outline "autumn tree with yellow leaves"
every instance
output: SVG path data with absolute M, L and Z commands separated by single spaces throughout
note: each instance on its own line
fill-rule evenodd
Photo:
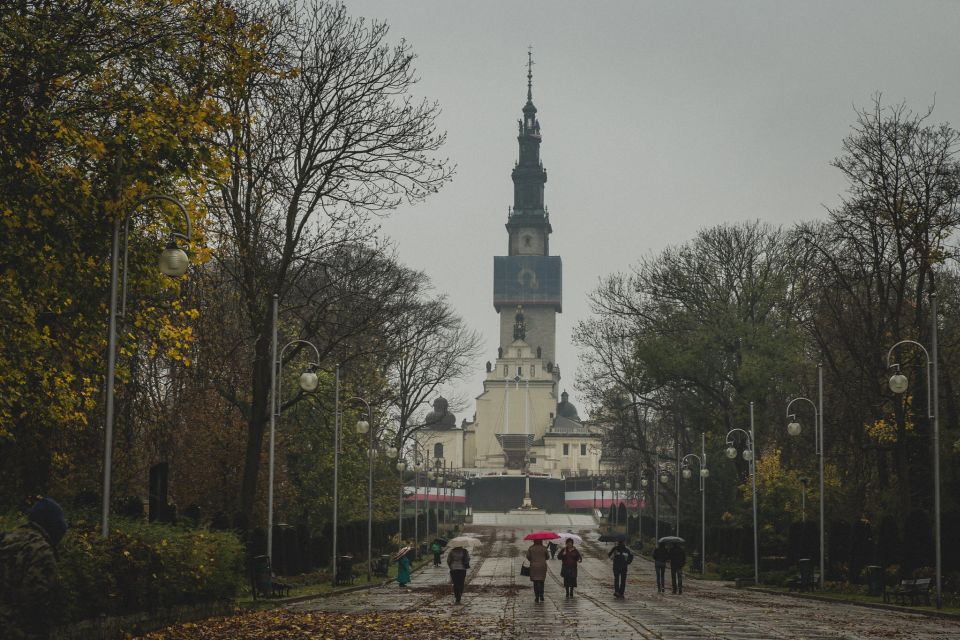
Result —
M 169 212 L 154 206 L 134 207 L 139 196 L 160 191 L 183 199 L 198 224 L 190 255 L 201 263 L 204 205 L 185 188 L 186 177 L 206 173 L 217 164 L 210 138 L 223 123 L 223 112 L 214 97 L 222 79 L 216 66 L 225 53 L 214 41 L 231 12 L 223 3 L 205 0 L 64 0 L 24 0 L 0 6 L 3 45 L 0 49 L 0 256 L 0 330 L 5 338 L 0 360 L 0 491 L 6 499 L 24 490 L 56 490 L 65 486 L 96 490 L 100 470 L 93 461 L 101 458 L 105 359 L 110 272 L 111 230 L 115 220 L 131 214 L 126 315 L 119 330 L 118 416 L 131 401 L 132 359 L 162 356 L 170 368 L 188 361 L 195 310 L 180 301 L 184 282 L 165 279 L 156 269 L 156 258 L 163 245 Z

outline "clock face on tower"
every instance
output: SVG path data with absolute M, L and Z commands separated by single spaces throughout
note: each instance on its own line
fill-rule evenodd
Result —
M 496 256 L 494 260 L 494 305 L 498 312 L 501 307 L 514 307 L 518 305 L 542 305 L 555 307 L 560 312 L 562 303 L 562 265 L 560 256 Z

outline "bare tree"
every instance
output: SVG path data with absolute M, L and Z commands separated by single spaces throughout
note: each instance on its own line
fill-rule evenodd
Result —
M 454 313 L 444 297 L 430 300 L 421 300 L 396 320 L 389 334 L 395 342 L 395 353 L 387 371 L 393 388 L 392 405 L 396 422 L 396 446 L 400 449 L 423 426 L 423 420 L 417 420 L 418 414 L 441 388 L 466 375 L 478 356 L 481 344 L 479 335 L 466 327 L 462 319 Z
M 247 45 L 236 62 L 234 88 L 220 96 L 233 124 L 217 141 L 229 162 L 213 202 L 212 234 L 217 265 L 226 283 L 236 290 L 243 331 L 253 343 L 247 389 L 218 385 L 227 399 L 242 408 L 247 418 L 247 442 L 241 492 L 242 512 L 252 516 L 265 428 L 269 415 L 271 321 L 270 300 L 278 294 L 284 323 L 289 305 L 304 305 L 303 283 L 312 278 L 340 285 L 336 307 L 319 310 L 309 325 L 291 329 L 296 338 L 317 339 L 326 311 L 342 319 L 358 308 L 369 309 L 379 291 L 358 289 L 351 300 L 342 284 L 362 284 L 360 265 L 383 268 L 374 251 L 363 250 L 377 231 L 370 214 L 391 209 L 403 201 L 418 201 L 440 188 L 452 175 L 446 161 L 433 158 L 446 136 L 436 131 L 437 104 L 413 101 L 409 93 L 416 80 L 413 59 L 407 44 L 387 45 L 388 26 L 351 18 L 342 5 L 312 2 L 302 9 L 265 1 L 249 4 L 243 17 L 237 20 L 237 41 Z
M 884 106 L 878 94 L 869 107 L 857 111 L 857 121 L 843 142 L 842 153 L 833 163 L 850 182 L 841 206 L 831 210 L 828 224 L 806 226 L 800 230 L 816 255 L 818 294 L 808 327 L 822 351 L 838 400 L 829 432 L 838 434 L 838 444 L 846 446 L 857 474 L 875 474 L 873 482 L 887 489 L 894 477 L 900 512 L 910 513 L 914 501 L 912 485 L 927 466 L 912 463 L 921 445 L 915 437 L 914 421 L 903 402 L 893 402 L 883 383 L 886 378 L 885 354 L 895 341 L 906 337 L 928 341 L 929 310 L 923 289 L 934 286 L 934 273 L 956 258 L 956 247 L 951 244 L 960 222 L 960 163 L 957 156 L 960 133 L 945 124 L 937 125 L 928 122 L 933 109 L 917 114 L 902 105 Z M 926 429 L 926 399 L 919 393 L 913 411 L 920 430 Z M 890 431 L 882 439 L 868 435 L 865 425 L 873 425 L 875 434 L 885 422 Z M 907 366 L 915 366 L 919 354 L 904 352 Z M 862 455 L 863 450 L 877 451 L 873 461 Z M 868 478 L 860 477 L 849 484 L 863 486 Z M 886 471 L 891 451 L 893 474 Z

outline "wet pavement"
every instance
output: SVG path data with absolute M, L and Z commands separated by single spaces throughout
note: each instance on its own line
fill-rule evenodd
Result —
M 359 613 L 398 610 L 475 622 L 479 638 L 618 639 L 622 638 L 671 639 L 723 638 L 732 640 L 790 638 L 815 639 L 847 639 L 874 638 L 960 640 L 960 620 L 937 618 L 915 614 L 735 589 L 723 583 L 688 578 L 682 595 L 656 593 L 652 564 L 638 557 L 630 567 L 625 600 L 613 599 L 612 574 L 606 554 L 611 545 L 588 541 L 579 547 L 586 558 L 580 567 L 576 597 L 566 598 L 559 572 L 559 561 L 551 561 L 543 603 L 535 603 L 529 579 L 518 575 L 523 553 L 530 544 L 521 540 L 527 530 L 500 526 L 472 528 L 485 542 L 474 551 L 462 605 L 454 604 L 445 562 L 439 569 L 429 565 L 414 575 L 412 583 L 404 589 L 392 583 L 379 588 L 299 603 L 290 607 L 299 611 L 335 611 Z

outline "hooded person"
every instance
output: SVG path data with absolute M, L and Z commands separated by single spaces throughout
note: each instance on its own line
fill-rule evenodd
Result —
M 629 548 L 626 547 L 624 540 L 619 540 L 613 548 L 607 554 L 613 560 L 614 588 L 614 598 L 624 598 L 624 594 L 626 583 L 627 567 L 633 560 L 633 555 Z
M 62 508 L 51 498 L 41 498 L 27 511 L 27 522 L 14 530 L 0 535 L 0 614 L 0 637 L 9 640 L 19 640 L 23 638 L 46 638 L 49 634 L 52 602 L 57 583 L 57 559 L 56 548 L 69 527 Z
M 469 553 L 466 548 L 462 546 L 456 546 L 447 553 L 447 560 L 455 599 L 455 603 L 460 604 L 464 589 L 466 574 L 470 566 L 470 558 Z

